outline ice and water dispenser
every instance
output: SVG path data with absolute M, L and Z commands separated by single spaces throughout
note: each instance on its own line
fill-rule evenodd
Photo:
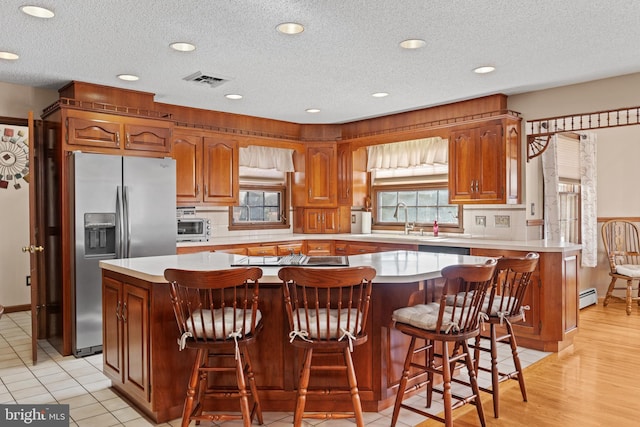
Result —
M 116 252 L 116 213 L 84 213 L 84 245 L 86 257 L 96 257 L 115 256 Z

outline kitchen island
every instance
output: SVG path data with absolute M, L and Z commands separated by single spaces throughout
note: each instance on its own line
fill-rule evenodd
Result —
M 187 381 L 195 354 L 192 350 L 178 351 L 178 331 L 169 297 L 169 286 L 163 275 L 165 268 L 175 268 L 199 270 L 227 268 L 243 256 L 224 253 L 201 252 L 191 254 L 101 261 L 103 284 L 103 341 L 104 373 L 112 380 L 112 386 L 155 422 L 165 422 L 181 416 Z M 426 289 L 429 300 L 435 298 L 441 286 L 440 270 L 448 265 L 483 263 L 487 257 L 398 250 L 349 256 L 350 266 L 367 265 L 376 268 L 368 325 L 369 341 L 353 350 L 354 361 L 363 409 L 376 412 L 393 404 L 408 342 L 407 338 L 390 327 L 392 310 L 406 305 L 409 297 L 415 290 Z M 280 281 L 277 277 L 278 267 L 265 267 L 260 282 L 260 308 L 263 314 L 264 327 L 253 349 L 252 358 L 264 411 L 294 411 L 299 355 L 288 342 L 288 330 Z M 307 410 L 351 410 L 350 400 L 314 399 L 308 396 Z M 321 387 L 343 381 L 340 376 L 326 375 L 313 381 L 310 386 Z

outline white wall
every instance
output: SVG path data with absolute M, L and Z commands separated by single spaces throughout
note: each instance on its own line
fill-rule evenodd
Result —
M 597 213 L 598 217 L 640 217 L 640 191 L 636 172 L 640 164 L 640 125 L 594 130 L 597 135 Z M 512 96 L 508 98 L 508 109 L 520 112 L 524 121 L 558 116 L 640 106 L 640 94 L 637 90 L 640 85 L 640 73 Z M 599 243 L 598 268 L 582 268 L 580 276 L 580 289 L 593 287 L 597 288 L 599 296 L 603 296 L 609 283 L 608 270 L 601 240 Z M 535 159 L 526 164 L 526 207 L 533 203 L 542 208 L 542 189 L 540 163 Z M 531 218 L 542 218 L 542 210 L 538 209 L 535 216 L 527 215 Z
M 29 274 L 29 255 L 21 253 L 21 248 L 29 244 L 29 235 L 28 186 L 21 180 L 22 189 L 16 190 L 10 185 L 8 189 L 0 189 L 0 305 L 11 306 L 30 304 L 30 288 L 25 285 L 25 279 Z M 0 82 L 0 116 L 14 118 L 27 119 L 29 110 L 34 111 L 34 117 L 38 119 L 43 109 L 55 101 L 58 96 L 57 91 L 52 91 L 8 84 Z

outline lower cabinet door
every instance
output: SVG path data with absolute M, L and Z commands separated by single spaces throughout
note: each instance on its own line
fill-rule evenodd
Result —
M 124 353 L 124 377 L 123 384 L 130 392 L 148 401 L 150 400 L 149 357 L 149 294 L 148 290 L 124 283 L 123 298 L 124 302 L 123 309 L 124 343 L 123 347 Z
M 103 277 L 103 297 L 102 301 L 103 317 L 103 366 L 104 372 L 114 380 L 122 381 L 122 329 L 121 325 L 122 301 L 122 282 L 108 277 Z

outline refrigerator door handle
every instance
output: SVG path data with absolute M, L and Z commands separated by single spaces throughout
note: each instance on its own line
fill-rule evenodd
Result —
M 125 239 L 124 232 L 125 234 L 125 228 L 123 212 L 123 208 L 122 187 L 117 185 L 116 204 L 116 216 L 117 232 L 116 239 L 117 237 L 116 248 L 116 258 L 124 258 L 124 247 L 123 247 Z
M 125 249 L 124 258 L 130 258 L 131 234 L 131 225 L 129 209 L 129 197 L 128 186 L 123 186 L 123 216 L 125 224 Z

